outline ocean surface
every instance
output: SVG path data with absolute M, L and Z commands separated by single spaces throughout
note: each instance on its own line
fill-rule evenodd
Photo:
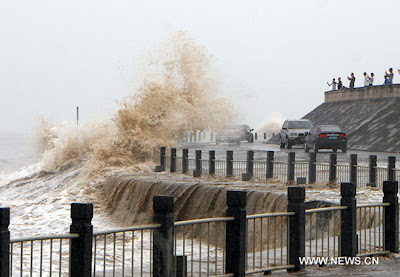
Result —
M 38 153 L 36 144 L 34 136 L 30 134 L 22 133 L 0 133 L 0 174 L 8 174 L 13 172 L 21 168 L 38 162 L 40 158 L 40 154 Z
M 80 169 L 78 165 L 65 170 L 57 170 L 49 171 L 43 170 L 43 164 L 33 135 L 17 133 L 1 133 L 0 138 L 0 207 L 11 207 L 11 220 L 10 229 L 12 238 L 24 236 L 50 234 L 68 231 L 70 222 L 70 204 L 74 202 L 91 202 L 96 206 L 94 220 L 97 228 L 114 227 L 112 220 L 107 219 L 103 209 L 99 208 L 101 200 L 90 185 L 77 182 L 75 177 L 79 175 Z

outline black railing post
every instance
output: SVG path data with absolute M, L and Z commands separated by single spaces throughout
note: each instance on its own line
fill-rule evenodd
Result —
M 190 132 L 189 135 L 189 141 L 192 142 L 193 142 L 193 132 Z
M 305 257 L 305 205 L 304 201 L 305 199 L 305 187 L 288 187 L 288 202 L 287 211 L 296 213 L 294 215 L 289 217 L 289 264 L 295 265 L 294 271 L 299 271 L 305 269 L 305 264 L 300 264 L 300 258 Z
M 176 277 L 187 277 L 187 255 L 178 255 L 175 257 L 176 261 Z
M 188 171 L 189 161 L 188 159 L 189 153 L 188 149 L 183 149 L 182 152 L 182 173 L 187 173 Z
M 257 133 L 254 134 L 254 139 L 257 140 Z
M 92 257 L 93 235 L 93 226 L 91 222 L 93 215 L 93 204 L 89 203 L 71 203 L 71 215 L 72 223 L 70 226 L 70 234 L 79 234 L 79 237 L 71 239 L 70 252 L 70 276 L 83 277 L 90 277 L 92 268 Z
M 266 140 L 267 136 L 266 132 L 265 134 L 264 132 L 264 140 Z
M 390 206 L 384 206 L 384 240 L 385 250 L 395 253 L 399 253 L 399 206 L 397 192 L 398 194 L 398 181 L 383 181 L 383 191 L 384 195 L 383 199 L 383 203 L 389 203 Z
M 7 277 L 11 275 L 9 275 L 10 257 L 10 233 L 9 229 L 10 219 L 10 208 L 6 207 L 7 208 L 0 208 L 0 277 Z
M 252 150 L 248 150 L 247 153 L 246 167 L 246 171 L 249 175 L 250 173 L 250 177 L 253 177 L 254 169 L 254 151 Z
M 160 147 L 160 165 L 155 167 L 157 168 L 154 170 L 157 172 L 161 172 L 166 170 L 165 162 L 166 152 L 166 147 Z
M 176 157 L 177 149 L 175 148 L 171 148 L 170 165 L 170 172 L 176 172 Z
M 389 156 L 388 159 L 388 168 L 387 173 L 388 171 L 387 181 L 394 182 L 395 180 L 395 176 L 396 170 L 395 172 L 396 162 L 396 157 L 394 156 Z
M 246 228 L 247 223 L 245 205 L 246 207 L 246 191 L 227 191 L 227 207 L 226 217 L 235 217 L 235 220 L 226 222 L 226 262 L 225 273 L 232 273 L 236 277 L 244 277 L 245 275 L 246 244 L 247 238 Z
M 211 175 L 215 174 L 215 150 L 209 150 L 209 175 Z
M 269 178 L 273 178 L 274 166 L 274 151 L 268 151 L 267 154 L 266 174 L 266 178 L 269 179 Z
M 287 170 L 288 168 L 287 175 L 287 182 L 294 181 L 295 177 L 295 152 L 289 152 L 288 155 L 288 161 Z
M 341 211 L 341 234 L 340 238 L 341 242 L 341 256 L 354 257 L 357 255 L 357 239 L 356 228 L 357 224 L 356 217 L 356 183 L 341 183 L 341 200 L 340 202 L 341 206 L 347 206 L 347 209 Z
M 369 155 L 369 182 L 367 185 L 372 187 L 376 187 L 376 176 L 377 168 L 376 170 L 377 164 L 377 156 L 375 155 Z
M 233 151 L 231 150 L 229 150 L 225 153 L 227 154 L 226 159 L 226 177 L 232 177 L 233 175 Z
M 165 161 L 166 155 L 166 147 L 160 147 L 160 162 L 161 170 L 164 171 L 166 170 L 166 159 Z
M 337 155 L 335 154 L 330 154 L 329 172 L 329 181 L 332 182 L 336 181 L 337 177 L 337 166 L 336 168 L 337 160 Z
M 210 142 L 213 142 L 214 138 L 214 134 L 212 130 L 210 136 Z
M 154 213 L 153 222 L 161 224 L 161 228 L 154 229 L 153 242 L 153 277 L 175 277 L 174 237 L 174 198 L 170 196 L 153 196 L 153 209 Z
M 357 184 L 357 154 L 351 154 L 350 157 L 350 182 L 353 183 Z
M 201 177 L 202 171 L 202 163 L 201 158 L 202 160 L 202 154 L 201 150 L 196 150 L 195 153 L 195 170 L 193 172 L 193 177 Z
M 254 152 L 253 150 L 249 150 L 247 151 L 246 168 L 246 173 L 242 173 L 242 180 L 245 181 L 249 181 L 253 176 L 254 156 Z
M 197 142 L 197 131 L 194 131 L 193 138 L 194 138 L 194 142 Z
M 312 184 L 316 182 L 316 153 L 314 152 L 310 152 L 309 155 L 309 168 L 308 175 L 309 173 L 308 180 L 309 178 L 309 183 Z

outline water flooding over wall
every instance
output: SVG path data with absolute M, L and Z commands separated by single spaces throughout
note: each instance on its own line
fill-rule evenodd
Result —
M 134 177 L 131 175 L 121 175 L 108 178 L 104 188 L 106 199 L 106 207 L 115 219 L 124 225 L 132 225 L 148 223 L 152 222 L 153 211 L 152 202 L 153 196 L 158 195 L 166 195 L 173 196 L 175 200 L 175 221 L 225 216 L 227 207 L 226 202 L 226 198 L 227 190 L 234 189 L 232 185 L 226 184 L 208 184 L 192 182 L 186 182 L 156 181 L 152 178 Z M 267 191 L 247 190 L 247 202 L 246 209 L 248 214 L 265 213 L 269 212 L 286 211 L 287 200 L 286 191 Z M 224 241 L 217 239 L 217 236 L 221 237 L 225 232 L 223 224 L 219 224 L 210 234 L 206 225 L 195 226 L 194 230 L 188 229 L 184 232 L 186 237 L 205 238 L 209 238 L 210 242 L 224 248 Z M 253 225 L 249 226 L 249 241 L 258 234 L 254 232 Z M 286 225 L 285 220 L 282 223 L 275 226 L 274 231 L 278 232 Z M 268 238 L 265 236 L 262 243 L 259 239 L 256 245 L 259 248 L 261 244 L 266 243 Z M 257 222 L 256 229 L 260 229 L 259 222 Z M 271 236 L 270 243 L 274 239 Z
M 105 185 L 106 206 L 115 218 L 122 223 L 127 225 L 141 223 L 148 223 L 152 221 L 152 200 L 154 195 L 169 195 L 175 197 L 175 220 L 182 220 L 202 218 L 224 216 L 227 208 L 226 203 L 226 193 L 228 189 L 236 189 L 226 185 L 207 184 L 192 182 L 163 182 L 155 181 L 150 178 L 143 178 L 133 177 L 129 175 L 114 176 L 109 178 Z M 280 192 L 251 190 L 247 194 L 247 214 L 263 213 L 281 211 L 286 211 L 287 199 L 285 191 Z
M 152 200 L 154 195 L 166 195 L 173 196 L 175 200 L 175 221 L 225 216 L 226 208 L 226 198 L 227 190 L 242 189 L 247 185 L 238 186 L 233 183 L 210 183 L 190 181 L 181 181 L 161 180 L 156 178 L 125 174 L 112 176 L 107 181 L 104 186 L 106 206 L 112 217 L 124 226 L 151 223 L 153 214 Z M 285 246 L 287 241 L 287 217 L 278 217 L 261 220 L 248 220 L 248 251 L 261 251 L 267 244 L 279 246 Z M 270 188 L 266 185 L 258 190 L 253 187 L 247 190 L 247 201 L 246 210 L 248 215 L 264 213 L 283 212 L 287 210 L 287 196 L 285 187 L 278 189 Z M 340 217 L 338 211 L 319 214 L 314 214 L 306 219 L 306 239 L 310 240 L 321 239 L 321 233 L 337 237 L 340 233 Z M 218 238 L 225 232 L 224 225 L 220 224 L 210 234 L 207 225 L 196 226 L 193 231 L 189 229 L 178 232 L 185 232 L 185 237 L 204 238 L 209 238 L 211 243 L 223 248 L 224 241 Z M 369 212 L 358 215 L 358 230 L 372 228 L 382 223 L 375 214 Z M 334 205 L 333 203 L 322 201 L 313 200 L 306 202 L 306 209 Z

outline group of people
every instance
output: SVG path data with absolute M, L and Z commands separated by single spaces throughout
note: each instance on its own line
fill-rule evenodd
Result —
M 327 82 L 328 86 L 332 86 L 332 90 L 338 90 L 348 88 L 344 86 L 341 80 L 341 77 L 338 77 L 338 81 L 337 83 L 334 77 L 331 83 Z M 385 71 L 384 79 L 384 85 L 385 85 L 389 86 L 393 84 L 393 78 L 394 74 L 392 68 L 389 68 L 389 72 Z M 371 86 L 373 86 L 374 80 L 374 73 L 371 73 L 370 75 L 365 72 L 364 73 L 364 87 Z M 354 89 L 355 81 L 356 77 L 355 79 L 354 73 L 351 73 L 350 78 L 348 75 L 347 78 L 349 81 L 349 89 Z M 399 75 L 400 73 L 400 68 L 398 71 Z

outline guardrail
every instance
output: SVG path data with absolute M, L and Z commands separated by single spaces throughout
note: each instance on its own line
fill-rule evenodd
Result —
M 225 236 L 220 234 L 226 233 L 226 222 L 235 221 L 235 217 L 221 217 L 217 218 L 209 218 L 193 220 L 178 221 L 174 223 L 175 230 L 174 249 L 175 256 L 180 258 L 182 260 L 175 259 L 175 266 L 180 269 L 176 276 L 182 276 L 178 273 L 185 271 L 186 275 L 183 276 L 199 276 L 203 273 L 207 276 L 215 276 L 224 275 L 225 263 L 226 263 L 225 240 Z
M 292 269 L 295 267 L 289 264 L 287 251 L 288 247 L 288 236 L 289 232 L 288 217 L 296 215 L 294 212 L 278 212 L 274 213 L 269 213 L 249 215 L 247 217 L 247 243 L 246 266 L 246 275 L 265 272 L 271 272 L 275 270 Z
M 305 210 L 306 216 L 306 257 L 335 257 L 340 255 L 340 244 L 339 235 L 341 231 L 341 211 L 347 209 L 347 206 L 337 206 L 333 207 L 328 207 L 311 209 Z
M 37 276 L 48 275 L 62 276 L 69 272 L 68 269 L 69 253 L 70 239 L 75 239 L 80 237 L 76 234 L 57 234 L 53 235 L 28 237 L 23 237 L 10 240 L 10 276 L 16 275 L 17 276 L 33 275 Z
M 225 178 L 241 179 L 242 181 L 246 181 L 256 178 L 260 180 L 274 179 L 281 182 L 295 181 L 299 178 L 306 180 L 306 183 L 351 182 L 356 183 L 358 187 L 367 186 L 377 186 L 382 187 L 383 180 L 394 181 L 400 179 L 400 169 L 396 169 L 396 157 L 392 156 L 388 157 L 387 167 L 377 166 L 377 155 L 369 155 L 369 165 L 357 165 L 357 154 L 351 154 L 350 159 L 348 164 L 337 164 L 337 154 L 331 153 L 329 163 L 322 163 L 317 161 L 316 153 L 309 153 L 309 157 L 308 161 L 295 161 L 295 152 L 289 152 L 287 161 L 274 159 L 274 151 L 267 151 L 267 158 L 255 157 L 256 152 L 252 150 L 247 150 L 247 160 L 234 160 L 234 154 L 232 150 L 226 151 L 226 159 L 216 159 L 215 154 L 215 150 L 208 151 L 208 158 L 204 158 L 201 150 L 196 150 L 194 157 L 189 157 L 189 149 L 183 149 L 180 157 L 176 155 L 177 149 L 171 147 L 171 155 L 167 158 L 165 147 L 161 147 L 160 152 L 160 165 L 156 166 L 156 171 L 166 171 L 169 165 L 170 172 L 181 172 L 185 174 L 193 172 L 193 177 L 209 176 Z M 265 150 L 261 153 L 265 156 Z
M 174 221 L 174 198 L 170 196 L 153 196 L 154 224 L 141 225 L 97 231 L 93 232 L 91 221 L 93 214 L 93 205 L 85 203 L 72 203 L 71 208 L 71 219 L 70 234 L 39 236 L 10 239 L 9 225 L 10 208 L 0 208 L 0 277 L 17 275 L 22 276 L 157 276 L 244 276 L 259 273 L 270 273 L 276 270 L 298 271 L 305 269 L 305 264 L 300 263 L 300 257 L 351 257 L 392 253 L 397 253 L 399 249 L 399 221 L 398 182 L 384 181 L 383 186 L 383 203 L 356 205 L 356 183 L 342 183 L 340 206 L 324 207 L 305 209 L 305 188 L 300 186 L 289 187 L 287 193 L 287 211 L 248 215 L 245 210 L 247 193 L 243 190 L 227 191 L 227 205 L 226 216 L 191 220 Z
M 391 205 L 388 203 L 380 203 L 376 204 L 357 205 L 357 217 L 360 218 L 359 222 L 357 226 L 358 244 L 358 255 L 372 254 L 386 254 L 388 251 L 384 251 L 385 247 L 384 234 L 384 218 L 385 216 L 384 211 L 384 207 L 388 207 Z
M 136 276 L 151 275 L 153 266 L 152 259 L 152 249 L 153 245 L 152 241 L 153 237 L 153 230 L 161 228 L 161 224 L 150 224 L 148 225 L 134 226 L 93 232 L 93 276 L 104 276 L 107 272 L 111 272 L 112 276 Z M 112 250 L 112 254 L 109 254 L 108 249 Z

